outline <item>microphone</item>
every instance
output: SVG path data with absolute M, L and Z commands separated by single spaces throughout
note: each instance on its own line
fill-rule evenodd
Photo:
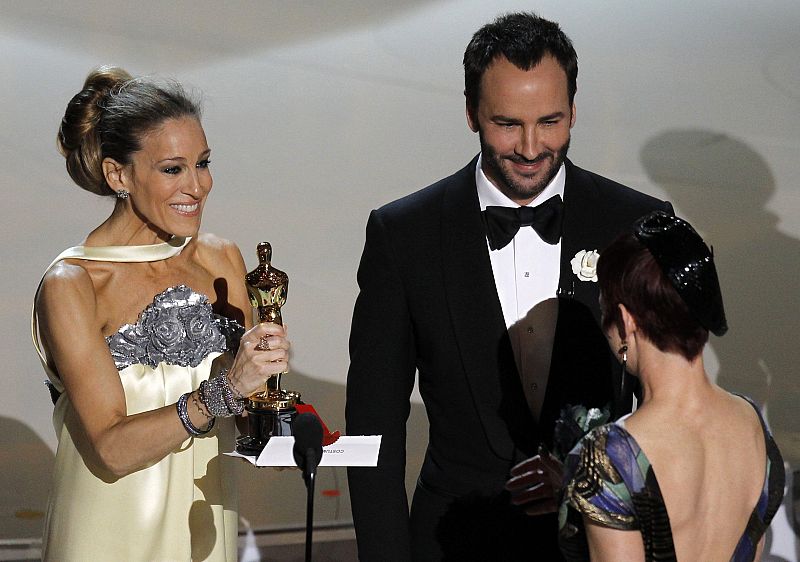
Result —
M 304 480 L 307 480 L 309 475 L 315 474 L 317 467 L 321 461 L 323 432 L 322 426 L 316 415 L 309 413 L 301 413 L 292 421 L 292 431 L 295 440 L 293 448 L 293 456 L 296 463 L 303 471 Z
M 293 456 L 296 463 L 303 473 L 303 477 L 307 490 L 306 544 L 305 549 L 305 562 L 311 562 L 312 556 L 313 505 L 315 476 L 317 467 L 321 461 L 322 453 L 323 427 L 320 421 L 316 415 L 309 413 L 301 413 L 292 421 L 292 432 L 294 436 Z

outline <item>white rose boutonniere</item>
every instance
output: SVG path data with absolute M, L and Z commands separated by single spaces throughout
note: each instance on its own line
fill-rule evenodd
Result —
M 580 250 L 571 261 L 572 271 L 581 281 L 588 282 L 597 282 L 596 268 L 599 255 L 598 250 Z

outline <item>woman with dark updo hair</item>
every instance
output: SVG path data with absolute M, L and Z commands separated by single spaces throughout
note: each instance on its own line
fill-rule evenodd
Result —
M 712 253 L 689 223 L 659 211 L 638 220 L 631 232 L 620 237 L 601 254 L 597 269 L 604 329 L 612 348 L 628 371 L 640 379 L 644 400 L 633 414 L 590 431 L 567 456 L 563 499 L 559 515 L 561 547 L 568 560 L 619 561 L 750 561 L 760 559 L 765 531 L 782 501 L 784 482 L 783 460 L 757 406 L 746 398 L 726 392 L 708 379 L 701 354 L 711 332 L 721 336 L 728 329 Z
M 244 397 L 264 388 L 267 377 L 287 370 L 289 344 L 282 326 L 271 324 L 252 325 L 243 258 L 232 242 L 199 231 L 203 209 L 211 189 L 210 152 L 200 120 L 200 108 L 177 83 L 134 78 L 122 69 L 103 67 L 89 74 L 81 91 L 69 102 L 57 137 L 70 177 L 83 189 L 115 199 L 113 213 L 80 244 L 61 253 L 47 269 L 36 295 L 33 318 L 34 343 L 47 372 L 54 405 L 53 422 L 59 441 L 41 555 L 46 560 L 235 560 L 237 555 L 237 500 L 231 459 L 220 454 L 234 449 L 234 417 L 242 414 Z

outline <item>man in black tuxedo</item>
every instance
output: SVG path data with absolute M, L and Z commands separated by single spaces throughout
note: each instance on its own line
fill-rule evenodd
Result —
M 367 225 L 366 242 L 358 273 L 360 291 L 352 320 L 346 413 L 348 434 L 383 434 L 378 468 L 350 468 L 348 476 L 360 561 L 426 560 L 558 560 L 556 515 L 529 516 L 511 503 L 503 487 L 513 466 L 536 453 L 539 444 L 551 445 L 555 420 L 564 404 L 615 405 L 618 412 L 630 409 L 630 393 L 620 395 L 620 374 L 598 325 L 598 293 L 593 271 L 597 253 L 640 216 L 656 208 L 672 211 L 670 205 L 574 166 L 566 157 L 575 114 L 577 63 L 574 48 L 557 24 L 530 14 L 512 14 L 499 18 L 476 32 L 464 55 L 467 122 L 480 137 L 481 153 L 462 170 L 426 188 L 372 212 Z M 416 370 L 430 425 L 428 447 L 409 514 L 404 483 L 406 428 Z

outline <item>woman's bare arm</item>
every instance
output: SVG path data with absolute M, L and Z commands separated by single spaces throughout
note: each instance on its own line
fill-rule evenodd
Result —
M 644 548 L 641 533 L 637 530 L 619 530 L 597 524 L 584 515 L 583 519 L 589 547 L 591 562 L 644 562 Z
M 188 435 L 177 415 L 174 404 L 155 410 L 128 416 L 123 388 L 103 335 L 95 291 L 89 274 L 80 266 L 62 263 L 56 266 L 45 276 L 37 303 L 42 337 L 71 402 L 95 463 L 115 476 L 123 476 L 161 459 L 187 439 Z M 286 369 L 288 357 L 288 344 L 283 327 L 265 323 L 250 330 L 244 336 L 230 375 L 240 392 L 247 394 L 259 388 L 268 376 Z M 192 424 L 202 428 L 208 421 L 193 404 L 190 397 L 188 411 Z M 258 351 L 254 349 L 261 337 L 270 334 L 271 351 Z

